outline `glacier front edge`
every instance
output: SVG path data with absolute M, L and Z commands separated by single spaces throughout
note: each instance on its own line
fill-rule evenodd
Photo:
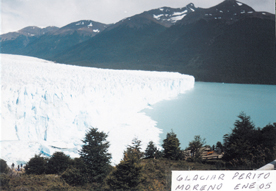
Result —
M 35 154 L 41 153 L 50 157 L 55 151 L 61 151 L 72 157 L 78 157 L 78 152 L 82 144 L 81 140 L 90 127 L 95 127 L 108 134 L 110 145 L 109 151 L 112 155 L 112 162 L 117 164 L 120 160 L 126 147 L 134 137 L 142 141 L 142 147 L 145 148 L 149 141 L 153 141 L 157 146 L 159 142 L 159 135 L 163 130 L 156 128 L 156 122 L 140 111 L 160 101 L 174 98 L 188 90 L 194 87 L 194 77 L 178 73 L 103 69 L 83 67 L 61 64 L 31 57 L 1 54 L 1 65 L 2 69 L 1 90 L 2 99 L 1 104 L 1 157 L 9 164 L 13 163 L 18 164 L 27 162 Z

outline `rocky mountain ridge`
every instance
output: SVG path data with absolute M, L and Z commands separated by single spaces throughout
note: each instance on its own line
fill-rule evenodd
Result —
M 195 7 L 193 2 L 182 8 L 175 8 L 163 7 L 147 11 L 124 19 L 112 25 L 107 25 L 90 21 L 80 21 L 72 23 L 57 30 L 49 32 L 30 42 L 25 46 L 21 45 L 20 51 L 15 52 L 14 45 L 16 40 L 1 42 L 2 52 L 33 56 L 69 64 L 104 68 L 145 70 L 174 71 L 195 76 L 197 81 L 262 84 L 276 84 L 275 49 L 275 15 L 267 12 L 259 12 L 239 1 L 233 0 L 226 0 L 217 5 L 206 9 Z

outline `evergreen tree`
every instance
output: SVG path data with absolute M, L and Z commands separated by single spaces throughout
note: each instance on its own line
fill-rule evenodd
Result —
M 145 151 L 145 157 L 148 158 L 155 158 L 156 152 L 157 152 L 157 148 L 151 140 L 148 144 L 148 145 Z
M 192 158 L 196 161 L 200 161 L 201 159 L 201 155 L 203 151 L 202 148 L 206 142 L 205 139 L 200 139 L 202 138 L 198 135 L 196 136 L 195 136 L 193 141 L 189 142 L 189 147 L 187 147 L 191 150 L 192 156 Z
M 140 144 L 142 142 L 134 138 L 132 145 L 129 145 L 124 153 L 124 155 L 123 159 L 116 167 L 112 172 L 107 179 L 107 184 L 110 188 L 112 190 L 139 190 L 139 186 L 142 181 L 142 167 L 140 164 L 140 159 L 142 155 Z
M 276 123 L 272 124 L 274 125 L 270 124 L 266 125 L 262 130 L 261 128 L 260 135 L 261 133 L 260 137 L 259 142 L 258 144 L 263 146 L 263 148 L 267 148 L 266 157 L 265 162 L 267 163 L 272 161 L 275 160 L 276 156 Z
M 247 116 L 243 113 L 242 113 L 237 117 L 240 119 L 235 121 L 234 125 L 234 129 L 233 129 L 231 134 L 227 135 L 229 134 L 224 135 L 224 152 L 225 152 L 223 157 L 225 161 L 230 161 L 233 159 L 241 161 L 242 160 L 246 158 L 250 155 L 252 151 L 252 147 L 251 147 L 254 142 L 250 142 L 253 138 L 255 126 L 254 125 L 251 121 L 249 116 Z
M 235 166 L 246 166 L 246 168 L 250 169 L 254 168 L 258 168 L 262 166 L 271 160 L 274 160 L 276 155 L 276 134 L 275 136 L 276 130 L 276 125 L 268 125 L 262 129 L 256 129 L 254 125 L 251 121 L 249 116 L 246 116 L 243 112 L 238 116 L 239 120 L 234 123 L 234 128 L 231 134 L 224 135 L 224 154 L 223 159 L 229 162 Z
M 155 159 L 158 159 L 163 158 L 163 150 L 160 150 L 158 148 L 155 154 Z
M 47 165 L 46 166 L 46 173 L 49 174 L 60 174 L 66 170 L 69 166 L 70 162 L 70 157 L 66 155 L 62 152 L 55 152 L 48 161 Z
M 82 171 L 83 172 L 85 172 L 85 165 L 82 159 L 80 158 L 73 158 L 75 159 L 71 160 L 71 165 L 76 168 Z
M 167 133 L 167 137 L 163 141 L 162 147 L 164 148 L 164 158 L 167 158 L 173 160 L 177 160 L 181 159 L 182 156 L 180 148 L 180 144 L 179 140 L 176 136 L 176 135 L 173 131 L 169 133 Z
M 223 146 L 221 142 L 219 140 L 216 144 L 216 149 L 218 149 L 218 148 L 222 150 L 223 148 Z
M 126 152 L 125 150 L 124 153 L 124 160 L 129 160 L 129 159 L 134 160 L 137 162 L 141 158 L 142 158 L 144 154 L 141 150 L 141 141 L 136 138 L 132 140 L 132 145 L 128 145 Z M 125 157 L 129 157 L 127 159 Z
M 88 179 L 89 182 L 96 182 L 101 183 L 109 172 L 110 170 L 110 161 L 111 155 L 112 154 L 108 153 L 109 143 L 110 142 L 106 141 L 107 135 L 103 132 L 99 132 L 97 128 L 91 128 L 86 134 L 84 139 L 83 142 L 84 143 L 80 152 L 80 157 L 83 161 L 85 166 Z
M 47 161 L 48 160 L 40 155 L 35 155 L 35 157 L 31 158 L 29 162 L 28 161 L 25 167 L 25 170 L 26 174 L 37 174 L 37 175 L 45 173 Z
M 76 168 L 71 166 L 72 167 L 67 168 L 66 171 L 63 172 L 61 176 L 61 178 L 65 180 L 68 184 L 75 186 L 79 185 L 83 185 L 85 184 L 87 179 L 86 178 L 83 173 L 82 173 L 80 169 Z

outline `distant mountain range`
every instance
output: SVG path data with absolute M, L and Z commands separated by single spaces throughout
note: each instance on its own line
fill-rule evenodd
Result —
M 108 25 L 96 22 L 89 20 L 83 20 L 81 21 L 75 22 L 67 25 L 61 28 L 56 27 L 52 27 L 40 28 L 33 26 L 24 28 L 16 32 L 9 33 L 1 35 L 1 52 L 4 53 L 25 55 L 37 57 L 47 59 L 51 59 L 54 55 L 63 51 L 77 44 L 85 41 L 94 36 L 106 28 Z
M 239 83 L 268 84 L 276 84 L 275 37 L 275 15 L 267 12 L 257 12 L 249 6 L 236 0 L 226 0 L 216 6 L 205 9 L 196 7 L 191 3 L 182 8 L 176 8 L 164 7 L 147 11 L 124 19 L 112 25 L 108 25 L 92 21 L 80 21 L 72 23 L 61 28 L 49 27 L 42 29 L 35 27 L 27 27 L 17 32 L 1 35 L 1 53 L 28 55 L 64 63 L 84 66 L 119 69 L 131 69 L 165 71 L 173 71 L 193 75 L 197 81 Z

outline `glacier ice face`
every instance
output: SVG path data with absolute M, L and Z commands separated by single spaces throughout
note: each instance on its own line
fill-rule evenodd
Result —
M 150 140 L 159 145 L 159 134 L 163 132 L 156 127 L 156 122 L 140 111 L 162 100 L 173 98 L 194 87 L 194 77 L 177 73 L 100 69 L 59 64 L 31 57 L 1 54 L 2 75 L 1 84 L 1 93 L 2 97 L 1 104 L 1 156 L 8 164 L 26 162 L 36 154 L 40 153 L 49 156 L 56 151 L 62 151 L 72 157 L 77 157 L 82 144 L 81 140 L 90 127 L 95 127 L 107 133 L 113 163 L 118 163 L 121 159 L 126 146 L 130 144 L 133 138 L 141 139 L 144 149 Z

